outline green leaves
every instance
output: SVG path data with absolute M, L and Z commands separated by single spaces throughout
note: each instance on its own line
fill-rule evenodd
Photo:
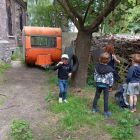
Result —
M 126 140 L 132 140 L 137 139 L 134 136 L 134 126 L 138 125 L 139 123 L 140 125 L 140 120 L 138 118 L 134 118 L 134 117 L 130 111 L 128 110 L 124 110 L 124 112 L 120 113 L 119 116 L 116 116 L 117 124 L 117 126 L 113 127 L 108 126 L 108 131 L 110 131 L 111 135 L 112 133 L 113 139 L 120 140 L 128 139 Z
M 14 140 L 33 140 L 33 135 L 31 130 L 30 129 L 28 122 L 25 120 L 19 119 L 17 119 L 13 121 L 11 127 L 11 136 L 12 136 Z
M 116 10 L 109 15 L 106 19 L 103 24 L 103 28 L 105 29 L 105 33 L 125 33 L 133 31 L 135 32 L 136 30 L 136 32 L 140 30 L 140 5 L 137 5 L 136 0 L 126 0 L 122 1 L 120 5 L 116 8 Z
M 39 26 L 44 26 L 59 27 L 63 27 L 64 25 L 65 20 L 63 20 L 64 15 L 65 15 L 60 6 L 55 4 L 55 5 L 52 4 L 50 0 L 38 0 L 38 3 L 37 4 L 29 3 L 28 5 L 29 9 L 28 7 L 28 11 L 30 14 L 30 23 L 28 24 Z

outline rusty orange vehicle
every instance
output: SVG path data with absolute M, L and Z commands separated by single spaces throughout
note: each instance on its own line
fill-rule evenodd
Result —
M 25 58 L 25 63 L 28 65 L 38 65 L 44 67 L 48 66 L 55 62 L 57 62 L 61 60 L 62 50 L 62 32 L 60 28 L 44 27 L 35 27 L 25 26 L 23 29 L 23 42 Z

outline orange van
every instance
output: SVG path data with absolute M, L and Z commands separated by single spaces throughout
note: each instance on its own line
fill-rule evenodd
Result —
M 48 66 L 55 62 L 57 62 L 61 60 L 62 50 L 62 32 L 60 28 L 44 27 L 35 27 L 25 26 L 23 29 L 23 42 L 25 58 L 25 63 L 28 65 L 38 65 L 44 67 Z

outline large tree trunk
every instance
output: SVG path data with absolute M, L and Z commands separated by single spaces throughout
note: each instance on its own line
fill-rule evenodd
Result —
M 75 87 L 82 88 L 86 86 L 87 77 L 88 63 L 89 54 L 91 43 L 91 39 L 92 35 L 93 34 L 82 31 L 79 31 L 77 36 L 76 43 L 76 56 L 78 57 L 79 65 L 78 71 L 73 74 L 72 81 L 72 86 Z

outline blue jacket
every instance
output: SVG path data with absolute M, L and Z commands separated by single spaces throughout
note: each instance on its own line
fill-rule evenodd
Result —
M 135 83 L 140 82 L 140 65 L 136 66 L 134 66 L 134 65 L 130 67 L 128 71 L 127 78 L 126 82 L 129 83 Z

